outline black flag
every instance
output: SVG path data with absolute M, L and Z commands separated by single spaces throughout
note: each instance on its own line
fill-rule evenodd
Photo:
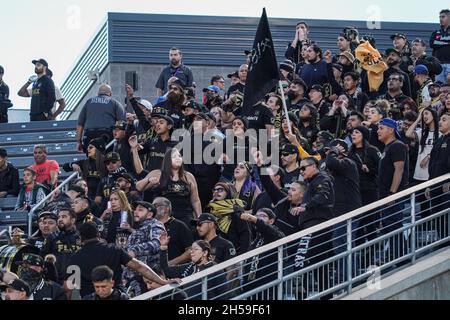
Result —
M 248 111 L 269 92 L 272 88 L 276 86 L 279 80 L 279 70 L 276 58 L 274 46 L 269 26 L 265 8 L 263 8 L 263 12 L 259 22 L 252 50 L 251 62 L 250 63 L 244 92 L 243 111 L 244 115 Z

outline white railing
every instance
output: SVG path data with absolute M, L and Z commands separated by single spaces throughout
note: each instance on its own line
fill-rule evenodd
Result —
M 352 284 L 356 281 L 369 274 L 365 273 L 356 277 L 352 277 L 353 254 L 358 250 L 373 250 L 382 242 L 391 240 L 390 238 L 401 237 L 404 232 L 411 232 L 411 248 L 412 252 L 404 256 L 401 260 L 408 258 L 414 263 L 417 252 L 421 252 L 426 249 L 416 250 L 416 232 L 418 227 L 425 231 L 425 225 L 431 220 L 448 214 L 448 210 L 416 222 L 415 199 L 416 195 L 421 191 L 438 186 L 450 179 L 450 173 L 390 196 L 363 207 L 359 208 L 339 217 L 330 220 L 310 228 L 291 235 L 204 270 L 183 279 L 182 289 L 200 283 L 205 287 L 209 277 L 219 273 L 228 268 L 233 268 L 256 256 L 264 256 L 272 251 L 278 254 L 277 279 L 271 282 L 235 298 L 241 299 L 246 298 L 255 293 L 260 292 L 265 288 L 278 293 L 279 299 L 287 278 L 291 278 L 300 273 L 304 274 L 314 269 L 318 265 L 313 265 L 290 275 L 283 276 L 283 253 L 284 247 L 293 242 L 297 243 L 302 238 L 341 225 L 347 230 L 344 234 L 346 238 L 345 250 L 341 253 L 320 262 L 319 266 L 324 268 L 326 263 L 346 264 L 345 270 L 341 270 L 348 281 L 342 283 L 332 288 L 346 288 L 350 293 Z M 404 202 L 406 197 L 410 197 L 411 212 L 409 221 L 405 226 L 394 231 L 390 231 L 385 234 L 362 245 L 356 246 L 352 243 L 356 240 L 352 236 L 354 229 L 352 223 L 365 214 L 376 209 L 375 213 L 379 213 L 392 203 L 400 200 Z M 154 298 L 171 292 L 176 285 L 167 285 L 133 298 L 137 300 L 145 300 Z M 395 260 L 386 262 L 386 267 L 394 265 L 399 261 Z M 207 299 L 208 291 L 203 289 L 201 299 Z M 442 243 L 446 239 L 436 240 L 436 245 Z M 332 290 L 327 288 L 327 291 L 317 295 L 319 297 Z M 396 248 L 390 248 L 391 251 L 396 251 Z
M 31 235 L 32 233 L 33 218 L 35 211 L 45 204 L 47 201 L 49 199 L 57 192 L 59 191 L 71 181 L 75 178 L 79 176 L 78 172 L 74 172 L 67 178 L 56 188 L 50 192 L 47 196 L 35 205 L 31 209 L 28 214 L 28 235 Z

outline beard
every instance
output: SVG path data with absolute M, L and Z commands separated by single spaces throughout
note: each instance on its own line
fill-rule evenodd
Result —
M 400 61 L 389 60 L 388 62 L 387 60 L 387 64 L 389 67 L 393 67 L 396 66 L 399 62 Z
M 184 96 L 182 94 L 178 94 L 174 92 L 169 92 L 168 96 L 167 97 L 167 101 L 172 105 L 173 105 L 177 106 L 182 104 L 184 100 Z
M 297 98 L 300 95 L 292 91 L 288 91 L 287 96 L 289 100 L 293 100 Z

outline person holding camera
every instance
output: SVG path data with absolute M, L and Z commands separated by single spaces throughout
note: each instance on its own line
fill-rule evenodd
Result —
M 321 130 L 326 130 L 333 134 L 335 138 L 341 137 L 344 133 L 346 129 L 346 119 L 348 115 L 353 107 L 353 100 L 349 98 L 348 94 L 342 94 L 333 103 L 332 107 L 329 111 L 327 115 L 323 117 L 320 121 L 320 126 Z

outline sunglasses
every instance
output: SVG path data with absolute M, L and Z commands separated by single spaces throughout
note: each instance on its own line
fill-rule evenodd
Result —
M 226 190 L 223 188 L 214 188 L 213 191 L 213 193 L 218 192 L 223 192 Z
M 294 153 L 283 152 L 282 151 L 281 156 L 286 157 L 291 155 Z
M 305 171 L 307 167 L 312 166 L 312 164 L 310 164 L 308 165 L 302 166 L 299 168 L 300 172 L 304 172 Z

